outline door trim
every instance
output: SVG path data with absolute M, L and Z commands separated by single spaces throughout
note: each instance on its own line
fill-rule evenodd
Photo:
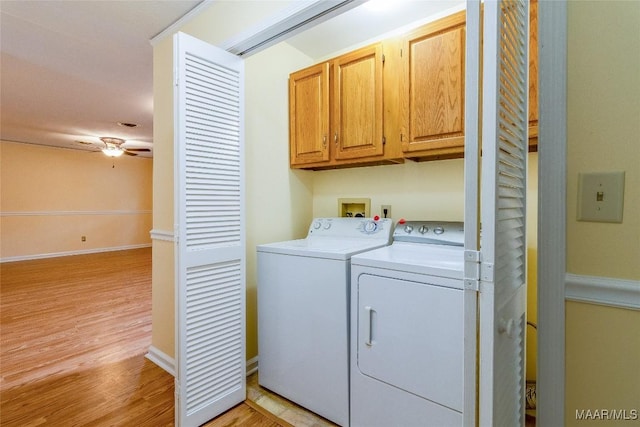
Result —
M 565 414 L 565 288 L 566 262 L 566 208 L 567 90 L 567 1 L 539 2 L 539 112 L 540 118 L 538 142 L 539 161 L 538 228 L 538 331 L 537 423 L 542 426 L 563 425 Z

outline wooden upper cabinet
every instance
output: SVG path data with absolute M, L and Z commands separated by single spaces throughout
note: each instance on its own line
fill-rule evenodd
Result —
M 382 44 L 377 44 L 340 56 L 331 62 L 333 79 L 332 80 L 332 138 L 335 145 L 334 158 L 338 160 L 349 159 L 355 159 L 372 156 L 380 156 L 384 153 L 383 134 L 383 63 Z
M 329 63 L 322 63 L 291 74 L 289 79 L 290 161 L 291 166 L 314 163 L 330 161 L 329 138 L 329 117 L 330 112 L 329 99 Z
M 404 74 L 402 83 L 403 105 L 403 120 L 402 145 L 405 157 L 418 159 L 462 156 L 464 146 L 464 93 L 465 15 L 463 11 L 426 25 L 404 37 L 403 50 Z
M 291 74 L 289 83 L 290 115 L 290 163 L 292 168 L 321 169 L 378 164 L 401 163 L 404 158 L 421 161 L 464 157 L 465 58 L 466 18 L 464 10 L 425 25 L 406 34 L 349 53 Z M 538 118 L 538 57 L 537 16 L 538 0 L 530 0 L 529 129 L 531 151 L 537 150 Z
M 400 49 L 397 42 L 388 42 L 389 53 L 394 59 L 389 78 L 384 75 L 385 60 L 383 53 L 383 43 L 376 43 L 291 74 L 289 81 L 290 137 L 290 164 L 292 168 L 320 169 L 403 162 L 399 138 L 398 102 L 397 94 L 400 57 Z M 388 144 L 384 136 L 385 126 L 393 128 L 392 144 Z M 389 96 L 389 106 L 395 110 L 386 115 L 384 103 Z

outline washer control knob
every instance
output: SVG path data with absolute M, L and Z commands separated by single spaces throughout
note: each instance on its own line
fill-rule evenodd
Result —
M 370 220 L 364 223 L 363 230 L 367 233 L 371 233 L 375 232 L 378 228 L 378 224 L 374 221 Z
M 332 225 L 332 223 L 330 222 L 326 222 L 323 227 L 326 230 L 330 229 Z
M 409 225 L 407 225 L 404 227 L 404 231 L 408 234 L 410 234 L 413 230 L 413 226 Z
M 444 229 L 442 226 L 439 226 L 433 229 L 434 233 L 438 235 L 443 234 L 445 230 Z
M 313 224 L 313 228 L 317 230 L 320 229 L 321 225 L 322 225 L 320 221 L 315 221 Z
M 426 225 L 421 225 L 418 231 L 422 234 L 428 233 L 429 229 Z

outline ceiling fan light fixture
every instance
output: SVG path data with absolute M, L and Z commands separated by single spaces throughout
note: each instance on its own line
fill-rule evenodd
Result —
M 118 147 L 113 146 L 109 146 L 103 149 L 102 148 L 102 152 L 109 157 L 117 157 L 121 156 L 124 152 L 123 150 Z
M 101 137 L 100 140 L 105 144 L 105 148 L 102 149 L 102 152 L 109 157 L 118 157 L 122 155 L 125 151 L 120 146 L 125 142 L 122 138 L 106 137 Z

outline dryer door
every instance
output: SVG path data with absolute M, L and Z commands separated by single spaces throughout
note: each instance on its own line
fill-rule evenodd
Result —
M 395 387 L 461 412 L 463 395 L 463 318 L 463 290 L 366 274 L 361 274 L 358 279 L 357 365 L 361 373 Z

